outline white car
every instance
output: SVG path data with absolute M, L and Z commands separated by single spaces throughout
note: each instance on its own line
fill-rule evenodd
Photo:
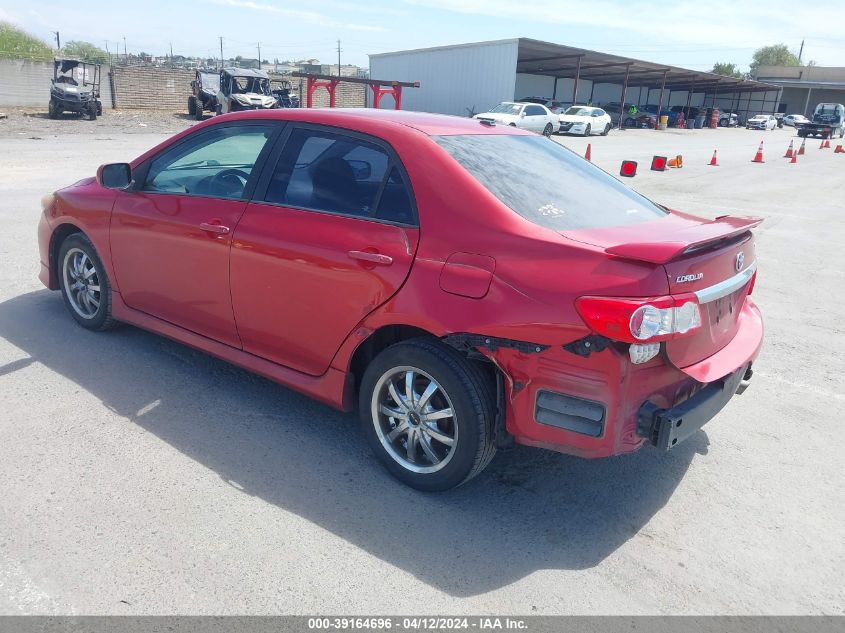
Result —
M 484 121 L 512 126 L 540 133 L 549 137 L 558 127 L 558 117 L 543 105 L 529 103 L 503 102 L 486 112 L 477 114 L 473 118 Z
M 601 108 L 586 106 L 580 106 L 576 105 L 571 107 L 563 114 L 558 117 L 559 121 L 559 130 L 561 133 L 578 134 L 584 136 L 589 136 L 595 134 L 607 135 L 612 126 L 611 117 Z
M 810 123 L 810 121 L 808 118 L 800 114 L 790 114 L 783 117 L 783 125 L 795 127 L 798 124 Z
M 777 126 L 777 119 L 772 115 L 759 114 L 747 120 L 746 129 L 771 130 L 775 129 Z

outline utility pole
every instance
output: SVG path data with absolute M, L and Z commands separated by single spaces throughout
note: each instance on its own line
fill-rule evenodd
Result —
M 223 37 L 221 36 L 219 37 L 220 47 L 220 68 L 222 71 L 223 65 Z
M 258 44 L 257 42 L 258 60 L 258 68 L 260 71 L 262 67 L 261 64 L 261 54 L 260 41 Z
M 802 39 L 798 57 L 799 64 L 801 63 L 804 45 L 804 39 Z
M 124 36 L 123 35 L 124 51 L 124 57 L 127 64 L 128 64 L 128 57 L 126 41 L 126 37 Z
M 172 68 L 174 64 L 173 51 L 172 46 L 172 42 L 170 42 L 170 62 L 171 68 Z
M 339 38 L 337 41 L 338 64 L 338 77 L 342 76 L 341 75 L 341 42 Z
M 61 49 L 60 40 L 60 36 L 59 31 L 54 31 L 56 32 L 52 32 L 55 36 L 56 43 L 57 47 L 57 51 Z

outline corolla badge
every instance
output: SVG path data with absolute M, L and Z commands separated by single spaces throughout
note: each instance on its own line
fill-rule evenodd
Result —
M 735 263 L 735 270 L 738 272 L 742 270 L 744 263 L 744 252 L 740 251 L 736 256 Z
M 689 274 L 678 276 L 676 279 L 676 283 L 685 283 L 699 280 L 703 278 L 703 273 L 692 273 L 694 274 Z

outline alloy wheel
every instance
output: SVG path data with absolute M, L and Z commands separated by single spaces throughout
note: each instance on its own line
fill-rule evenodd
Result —
M 99 276 L 93 261 L 81 248 L 70 248 L 65 255 L 62 267 L 64 291 L 73 310 L 81 317 L 85 319 L 93 319 L 98 313 L 101 300 L 101 290 Z
M 391 458 L 407 470 L 417 473 L 434 473 L 445 467 L 454 456 L 458 441 L 458 429 L 452 402 L 442 386 L 430 374 L 411 366 L 400 366 L 388 370 L 379 379 L 374 389 L 371 404 L 372 419 L 378 439 Z

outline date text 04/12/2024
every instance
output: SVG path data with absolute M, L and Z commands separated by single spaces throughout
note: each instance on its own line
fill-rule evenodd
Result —
M 451 630 L 527 630 L 527 624 L 523 619 L 504 617 L 427 617 L 405 617 L 401 618 L 383 617 L 322 617 L 308 618 L 308 630 L 397 630 L 416 631 Z

